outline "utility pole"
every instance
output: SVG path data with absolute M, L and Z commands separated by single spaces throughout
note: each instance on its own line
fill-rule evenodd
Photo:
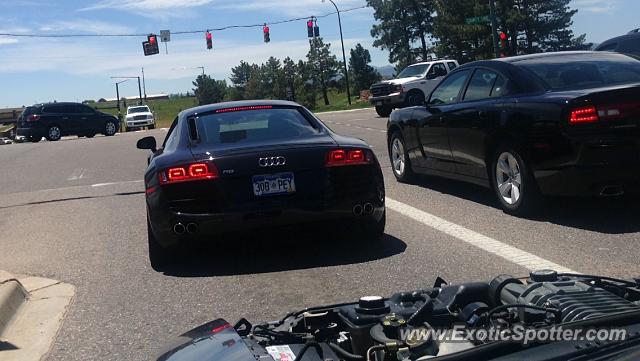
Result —
M 341 23 L 341 17 L 339 8 L 337 6 L 333 0 L 329 0 L 334 6 L 336 10 L 339 22 L 339 26 L 341 41 L 343 59 L 344 71 L 346 82 L 347 93 L 348 99 L 348 104 L 351 105 L 350 85 L 349 81 L 348 68 L 346 61 L 346 55 L 344 46 L 343 33 Z
M 109 78 L 114 79 L 137 79 L 138 83 L 139 93 L 139 105 L 143 105 L 142 100 L 143 100 L 142 95 L 141 79 L 140 76 L 112 76 Z
M 498 47 L 497 30 L 497 22 L 495 12 L 496 12 L 495 7 L 495 0 L 489 0 L 490 10 L 490 16 L 492 32 L 492 38 L 495 58 L 499 58 L 500 56 Z
M 144 98 L 145 104 L 147 101 L 146 84 L 145 80 L 144 67 L 142 67 L 142 78 L 143 84 Z M 166 43 L 165 44 L 166 46 Z

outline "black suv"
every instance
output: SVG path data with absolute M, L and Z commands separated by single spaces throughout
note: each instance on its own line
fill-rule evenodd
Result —
M 18 120 L 17 135 L 26 137 L 30 142 L 39 142 L 43 136 L 50 141 L 58 141 L 62 136 L 69 135 L 84 136 L 90 138 L 99 133 L 109 136 L 115 135 L 118 129 L 119 122 L 117 118 L 108 114 L 103 113 L 83 104 L 75 103 L 49 103 L 47 104 L 39 104 L 25 108 Z

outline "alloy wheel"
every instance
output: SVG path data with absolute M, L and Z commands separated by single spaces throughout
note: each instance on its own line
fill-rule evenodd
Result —
M 398 176 L 402 176 L 404 174 L 405 170 L 406 163 L 404 147 L 401 140 L 399 138 L 395 138 L 392 143 L 391 155 L 392 159 L 393 170 Z
M 110 136 L 115 134 L 116 132 L 116 127 L 114 123 L 110 122 L 109 121 L 106 125 L 105 132 L 106 135 Z
M 51 140 L 59 140 L 61 137 L 61 129 L 57 126 L 51 126 L 48 131 L 48 139 Z
M 500 154 L 496 163 L 496 183 L 501 197 L 506 203 L 512 205 L 518 202 L 522 196 L 522 177 L 519 164 L 514 155 L 509 152 L 504 152 Z

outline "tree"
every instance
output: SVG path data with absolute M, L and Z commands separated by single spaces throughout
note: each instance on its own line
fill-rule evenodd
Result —
M 358 94 L 362 90 L 369 89 L 372 84 L 380 80 L 381 77 L 377 70 L 370 66 L 371 59 L 370 52 L 358 43 L 355 48 L 350 50 L 349 71 L 353 80 L 353 87 L 354 94 Z
M 428 44 L 428 39 L 433 31 L 434 21 L 432 15 L 435 10 L 435 0 L 367 0 L 368 5 L 374 9 L 374 18 L 379 22 L 372 27 L 371 34 L 375 39 L 373 45 L 389 51 L 389 61 L 397 65 L 396 69 L 403 69 L 414 62 L 419 58 L 426 60 L 433 49 Z M 419 48 L 414 48 L 414 44 L 419 44 Z
M 506 33 L 507 38 L 501 51 L 507 56 L 552 51 L 586 49 L 591 44 L 585 44 L 585 36 L 575 37 L 570 29 L 573 17 L 577 11 L 569 8 L 570 0 L 495 0 L 496 9 L 497 31 Z M 478 2 L 474 0 L 437 0 L 434 30 L 434 36 L 438 38 L 437 55 L 455 58 L 462 62 L 490 58 L 494 57 L 493 44 L 490 24 L 466 24 L 467 19 L 487 16 L 489 12 L 489 5 L 487 1 Z
M 341 64 L 337 59 L 335 55 L 331 54 L 330 48 L 331 44 L 323 42 L 322 38 L 315 38 L 310 41 L 310 50 L 307 55 L 308 64 L 311 78 L 315 84 L 319 85 L 323 96 L 325 105 L 329 105 L 328 92 L 328 82 L 337 76 Z
M 257 71 L 258 66 L 255 64 L 251 64 L 241 60 L 239 65 L 231 69 L 231 74 L 230 79 L 233 86 L 230 90 L 229 95 L 232 100 L 240 100 L 244 99 L 245 91 L 247 84 L 251 78 L 253 73 Z
M 297 67 L 295 63 L 290 57 L 286 57 L 283 61 L 283 72 L 284 76 L 285 90 L 288 100 L 295 101 L 296 97 L 295 85 L 297 80 L 299 76 Z
M 202 105 L 221 102 L 224 98 L 227 90 L 227 85 L 225 80 L 217 81 L 209 76 L 202 74 L 197 77 L 193 84 L 195 86 L 194 93 L 198 100 L 198 104 Z
M 274 57 L 272 55 L 264 65 L 261 68 L 262 77 L 264 92 L 268 98 L 275 99 L 285 99 L 286 97 L 285 75 L 280 61 Z

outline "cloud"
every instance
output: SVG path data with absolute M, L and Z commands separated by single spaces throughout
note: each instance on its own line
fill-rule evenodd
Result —
M 572 6 L 580 11 L 595 13 L 604 13 L 608 14 L 612 13 L 617 9 L 619 4 L 617 0 L 575 0 L 572 2 Z
M 18 43 L 18 40 L 14 38 L 0 37 L 0 46 L 2 45 L 13 44 Z
M 226 9 L 242 11 L 263 11 L 275 13 L 283 13 L 289 15 L 307 16 L 315 13 L 317 14 L 335 11 L 333 5 L 328 1 L 323 2 L 320 0 L 298 0 L 294 1 L 288 0 L 244 0 L 246 1 L 227 2 L 213 5 L 216 7 Z M 341 10 L 349 8 L 366 5 L 365 0 L 342 0 L 336 3 Z
M 42 26 L 38 30 L 48 32 L 69 31 L 83 32 L 97 34 L 125 34 L 134 32 L 135 29 L 129 26 L 105 22 L 80 19 L 79 20 L 61 21 L 55 21 Z
M 103 0 L 94 5 L 80 9 L 83 10 L 114 9 L 134 11 L 145 10 L 165 10 L 170 9 L 195 7 L 205 5 L 210 3 L 214 0 Z

